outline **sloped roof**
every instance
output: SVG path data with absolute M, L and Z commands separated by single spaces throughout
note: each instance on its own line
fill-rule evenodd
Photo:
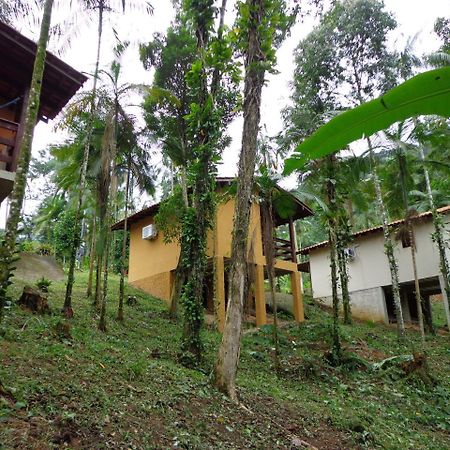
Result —
M 291 218 L 295 220 L 313 215 L 313 211 L 308 206 L 302 202 L 292 194 L 278 186 L 279 191 L 284 193 L 293 200 L 295 207 L 295 211 Z M 129 229 L 130 225 L 146 217 L 155 215 L 158 211 L 160 203 L 156 203 L 128 217 L 127 222 L 127 229 Z M 231 186 L 236 179 L 232 177 L 217 177 L 216 182 L 217 186 L 222 187 Z M 277 226 L 288 222 L 289 218 L 280 217 L 279 215 L 275 215 L 275 225 Z M 124 225 L 124 219 L 112 225 L 112 230 L 122 230 Z
M 23 95 L 26 88 L 30 85 L 37 47 L 36 43 L 29 39 L 7 24 L 0 22 L 0 96 L 11 101 Z M 47 52 L 42 87 L 39 116 L 41 120 L 53 119 L 61 110 L 88 78 L 49 52 Z
M 382 232 L 384 226 L 381 225 L 358 231 L 352 234 L 353 238 L 360 237 L 366 235 L 375 233 Z M 298 252 L 305 255 L 310 253 L 311 251 L 328 246 L 328 240 L 306 247 L 303 248 Z M 418 221 L 428 219 L 432 216 L 432 211 L 427 211 L 411 218 L 412 221 Z M 388 224 L 388 226 L 393 228 L 405 222 L 404 218 L 399 220 L 393 221 Z M 443 214 L 450 212 L 450 205 L 437 209 L 438 213 Z

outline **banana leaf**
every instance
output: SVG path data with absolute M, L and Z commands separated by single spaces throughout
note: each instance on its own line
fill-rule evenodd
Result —
M 419 74 L 387 92 L 385 95 L 354 108 L 348 110 L 337 116 L 321 127 L 297 147 L 294 153 L 285 163 L 284 174 L 287 175 L 303 167 L 306 161 L 324 156 L 343 149 L 352 142 L 387 128 L 396 122 L 412 117 L 422 115 L 437 115 L 450 118 L 450 67 L 444 67 Z

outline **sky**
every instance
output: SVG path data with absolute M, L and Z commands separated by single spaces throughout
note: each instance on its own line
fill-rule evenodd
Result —
M 155 32 L 164 33 L 175 16 L 171 0 L 153 0 L 154 12 L 153 16 L 148 16 L 141 10 L 128 10 L 124 14 L 110 14 L 105 29 L 102 49 L 101 64 L 106 70 L 112 59 L 111 50 L 114 44 L 113 29 L 117 31 L 121 41 L 130 40 L 131 44 L 122 61 L 123 73 L 122 82 L 151 84 L 153 73 L 145 70 L 138 59 L 138 42 L 149 42 Z M 389 44 L 391 48 L 402 49 L 409 38 L 417 35 L 415 45 L 418 55 L 432 52 L 438 48 L 439 42 L 432 30 L 435 18 L 449 15 L 450 0 L 385 0 L 386 9 L 393 13 L 398 23 L 398 29 L 389 36 Z M 311 31 L 316 21 L 310 17 L 294 26 L 289 37 L 277 52 L 277 74 L 268 75 L 262 98 L 261 125 L 268 135 L 275 135 L 283 129 L 281 110 L 290 103 L 290 83 L 293 77 L 294 65 L 293 52 L 299 41 Z M 78 70 L 89 74 L 93 72 L 96 54 L 96 28 L 94 23 L 83 26 L 81 20 L 76 32 L 71 34 L 70 44 L 60 58 Z M 242 126 L 242 118 L 238 117 L 230 126 L 229 131 L 232 141 L 230 147 L 224 151 L 222 163 L 219 168 L 219 176 L 236 176 L 239 155 Z M 55 120 L 45 124 L 40 122 L 36 128 L 33 146 L 33 155 L 37 155 L 40 150 L 47 148 L 50 144 L 60 142 L 66 137 L 61 131 L 55 131 Z M 20 32 L 35 40 L 38 33 L 28 24 L 24 23 L 17 26 Z M 29 214 L 36 208 L 38 200 L 26 199 L 25 212 Z M 133 98 L 130 102 L 130 112 L 140 115 L 139 99 Z M 227 22 L 232 23 L 234 15 L 234 1 L 228 0 Z M 53 12 L 56 22 L 68 14 L 63 8 Z M 54 39 L 49 46 L 51 51 L 61 46 L 62 40 Z M 0 213 L 0 228 L 4 223 L 6 214 L 4 201 Z M 292 179 L 285 181 L 285 187 L 292 183 Z M 143 199 L 144 204 L 152 201 L 149 199 Z M 29 182 L 33 191 L 33 181 Z

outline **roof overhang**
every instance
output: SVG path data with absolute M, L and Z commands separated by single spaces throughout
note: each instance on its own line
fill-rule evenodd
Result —
M 275 226 L 278 226 L 289 223 L 291 220 L 295 221 L 295 220 L 310 216 L 314 214 L 310 208 L 289 192 L 277 186 L 277 189 L 281 196 L 289 201 L 289 206 L 286 210 L 286 214 L 282 216 L 276 212 L 276 208 L 274 208 L 274 218 Z M 159 209 L 159 202 L 138 212 L 128 217 L 127 222 L 127 229 L 129 229 L 130 225 L 149 216 L 155 215 Z M 216 184 L 218 188 L 229 188 L 231 193 L 233 193 L 235 178 L 229 177 L 218 177 L 216 180 Z M 112 225 L 112 230 L 123 230 L 125 223 L 124 219 Z
M 383 225 L 372 227 L 367 229 L 361 230 L 352 234 L 352 238 L 357 238 L 379 233 L 383 232 Z M 323 248 L 328 247 L 330 241 L 322 241 L 322 242 L 306 247 L 302 248 L 299 252 L 300 254 L 307 255 L 314 251 Z M 430 220 L 432 217 L 432 211 L 426 211 L 428 212 L 421 213 L 415 216 L 411 217 L 411 222 L 419 222 L 425 220 Z M 388 226 L 394 229 L 405 222 L 404 218 L 389 223 Z M 450 213 L 450 205 L 437 209 L 438 214 L 445 214 Z
M 29 39 L 7 24 L 0 22 L 0 53 L 1 57 L 0 70 L 0 96 L 8 100 L 12 100 L 23 95 L 25 91 L 29 86 L 31 81 L 37 47 L 36 43 Z M 40 120 L 53 119 L 62 109 L 88 78 L 49 52 L 47 52 L 42 87 L 39 116 Z

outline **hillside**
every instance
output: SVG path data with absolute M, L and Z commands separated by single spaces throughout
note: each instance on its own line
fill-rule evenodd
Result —
M 128 292 L 138 296 L 138 305 L 126 308 L 126 322 L 122 325 L 114 320 L 118 280 L 112 276 L 107 335 L 99 332 L 88 301 L 84 298 L 86 274 L 77 276 L 74 300 L 75 317 L 71 323 L 70 336 L 56 331 L 64 290 L 63 281 L 51 285 L 49 299 L 54 315 L 35 316 L 14 306 L 8 311 L 0 347 L 1 360 L 0 377 L 3 387 L 0 391 L 0 448 L 43 449 L 55 448 L 90 449 L 110 448 L 145 449 L 187 448 L 192 449 L 216 448 L 233 449 L 315 448 L 328 450 L 369 448 L 442 450 L 450 447 L 450 353 L 448 333 L 427 338 L 428 369 L 436 381 L 435 386 L 426 386 L 414 371 L 408 377 L 397 365 L 375 371 L 361 361 L 374 362 L 395 355 L 410 354 L 419 341 L 418 333 L 409 331 L 410 347 L 398 345 L 393 328 L 366 323 L 342 327 L 342 334 L 347 349 L 356 355 L 345 366 L 332 367 L 323 356 L 328 348 L 330 322 L 328 313 L 307 304 L 308 321 L 299 326 L 292 323 L 284 327 L 281 334 L 282 374 L 276 377 L 272 365 L 270 326 L 244 336 L 238 384 L 242 405 L 234 405 L 212 387 L 210 376 L 220 335 L 209 329 L 204 332 L 206 356 L 201 370 L 187 369 L 177 362 L 181 325 L 169 320 L 164 304 L 128 287 Z M 16 279 L 11 291 L 14 298 L 18 297 L 24 283 Z

